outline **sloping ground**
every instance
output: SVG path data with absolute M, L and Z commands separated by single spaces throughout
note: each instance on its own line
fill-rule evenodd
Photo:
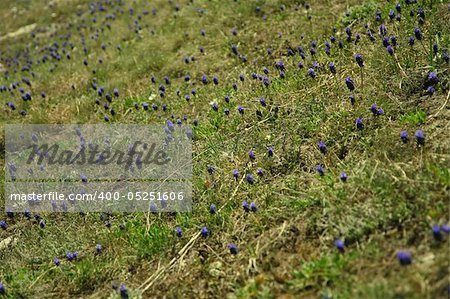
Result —
M 162 124 L 169 120 L 194 126 L 194 206 L 191 214 L 44 214 L 45 228 L 40 228 L 36 219 L 27 220 L 20 212 L 6 219 L 7 228 L 0 231 L 0 278 L 10 298 L 75 297 L 97 298 L 120 297 L 122 283 L 131 297 L 204 298 L 447 298 L 449 283 L 449 190 L 450 186 L 449 81 L 450 10 L 443 1 L 412 2 L 361 1 L 268 1 L 105 1 L 89 4 L 84 1 L 57 1 L 50 6 L 23 1 L 23 20 L 19 23 L 9 16 L 15 4 L 12 0 L 1 9 L 9 33 L 36 22 L 32 35 L 12 37 L 1 41 L 0 62 L 7 71 L 1 82 L 2 123 L 117 123 Z M 116 87 L 121 95 L 110 103 L 92 88 L 92 82 L 111 94 Z M 412 264 L 402 267 L 396 255 L 404 251 L 412 255 Z M 243 202 L 256 203 L 257 212 L 245 212 Z M 68 251 L 80 252 L 75 262 L 64 259 Z M 19 87 L 31 95 L 32 101 L 23 101 Z M 239 254 L 230 254 L 227 244 L 236 244 Z M 204 225 L 211 232 L 205 239 L 199 232 Z M 345 250 L 339 250 L 334 241 L 342 239 Z M 95 244 L 102 244 L 102 254 L 95 254 Z M 183 229 L 182 237 L 176 237 L 175 226 Z M 57 255 L 62 263 L 57 267 L 52 261 Z M 253 175 L 254 184 L 248 183 L 247 174 Z M 217 207 L 217 213 L 210 213 L 211 203 Z M 409 138 L 400 138 L 401 131 L 406 131 Z M 149 111 L 142 109 L 144 102 L 150 105 Z M 31 87 L 21 80 L 29 77 Z M 166 88 L 162 97 L 160 84 Z

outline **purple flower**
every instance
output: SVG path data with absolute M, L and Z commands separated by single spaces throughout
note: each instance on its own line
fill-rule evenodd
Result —
M 206 75 L 207 74 L 203 74 L 201 78 L 201 82 L 205 85 L 208 83 L 208 79 Z
M 125 299 L 126 298 L 128 298 L 129 297 L 128 292 L 128 291 L 125 286 L 125 285 L 122 284 L 120 287 L 119 292 L 120 290 L 120 296 Z
M 327 152 L 327 148 L 325 143 L 322 141 L 321 140 L 318 144 L 319 150 L 323 153 L 325 154 Z
M 401 13 L 401 7 L 400 3 L 397 3 L 395 7 L 397 12 L 400 13 Z
M 219 107 L 217 103 L 215 102 L 211 104 L 211 106 L 214 111 L 218 111 Z
M 356 88 L 355 87 L 354 83 L 351 77 L 349 75 L 347 78 L 346 76 L 345 82 L 347 86 L 347 88 L 351 91 L 352 91 Z
M 344 253 L 345 251 L 345 246 L 343 241 L 339 239 L 337 239 L 336 241 L 335 239 L 335 244 L 336 248 L 340 251 L 338 252 Z
M 53 264 L 54 262 L 55 266 L 59 266 L 60 265 L 60 261 L 58 257 L 55 257 L 53 260 Z
M 249 212 L 250 210 L 249 206 L 247 201 L 243 201 L 242 206 L 245 212 Z
M 391 20 L 395 18 L 395 12 L 392 10 L 390 10 L 388 14 L 388 15 Z
M 68 261 L 72 261 L 76 258 L 75 254 L 71 252 L 67 252 L 66 257 Z
M 409 139 L 407 131 L 403 131 L 400 133 L 400 137 L 403 143 L 407 143 Z
M 266 102 L 264 97 L 261 97 L 259 101 L 260 101 L 260 104 L 264 107 L 266 107 Z
M 423 39 L 422 38 L 422 33 L 421 31 L 417 26 L 414 30 L 415 37 L 419 40 Z
M 202 227 L 201 230 L 201 235 L 205 238 L 209 235 L 209 231 L 207 227 Z
M 250 210 L 253 212 L 257 212 L 257 207 L 255 203 L 253 202 L 251 202 L 250 206 Z
M 239 176 L 239 171 L 236 169 L 234 169 L 232 173 L 233 177 L 237 180 Z
M 276 62 L 276 68 L 280 70 L 285 70 L 285 66 L 283 62 L 284 61 L 280 61 Z
M 248 153 L 250 160 L 252 160 L 252 161 L 256 159 L 256 158 L 255 154 L 253 150 L 250 150 Z
M 231 98 L 227 95 L 225 95 L 224 98 L 225 102 L 228 103 L 229 103 L 230 99 Z
M 439 80 L 437 76 L 436 72 L 430 72 L 428 76 L 428 80 L 429 84 L 435 84 L 439 82 Z
M 396 46 L 397 44 L 397 37 L 393 35 L 393 36 L 390 37 L 391 42 L 392 46 Z
M 432 226 L 432 230 L 433 236 L 434 237 L 436 241 L 442 241 L 443 235 L 442 237 L 440 226 L 436 224 Z
M 419 145 L 424 145 L 425 141 L 425 137 L 423 131 L 421 130 L 417 130 L 415 133 L 416 140 Z
M 175 234 L 176 232 L 177 237 L 181 237 L 182 235 L 182 229 L 180 227 L 176 227 L 175 230 Z
M 332 74 L 336 74 L 336 68 L 334 63 L 332 62 L 330 62 L 329 65 L 329 69 Z
M 238 55 L 238 50 L 236 45 L 234 44 L 232 44 L 231 47 L 232 52 L 236 55 Z
M 310 77 L 315 78 L 316 75 L 314 69 L 313 68 L 309 68 L 307 73 Z
M 324 168 L 320 165 L 317 165 L 315 168 L 316 171 L 320 176 L 324 176 L 325 172 Z
M 114 88 L 113 93 L 115 97 L 119 97 L 119 92 L 118 88 Z
M 394 50 L 392 46 L 390 45 L 389 44 L 386 48 L 387 52 L 392 56 L 394 54 Z
M 2 295 L 6 293 L 6 290 L 4 285 L 2 285 L 4 284 L 0 282 L 0 294 Z
M 229 108 L 224 108 L 224 114 L 228 116 L 230 112 Z
M 236 245 L 231 243 L 232 244 L 228 244 L 227 246 L 231 254 L 236 255 L 238 253 L 238 249 Z
M 217 212 L 217 208 L 215 204 L 211 204 L 209 210 L 210 214 L 215 214 Z
M 340 176 L 340 180 L 343 182 L 346 182 L 348 177 L 346 172 L 341 172 Z
M 429 86 L 426 91 L 429 96 L 430 94 L 430 96 L 434 94 L 435 90 L 434 87 L 430 86 Z
M 7 221 L 1 220 L 0 221 L 0 228 L 3 228 L 1 229 L 6 230 L 8 226 L 6 222 Z
M 258 176 L 263 176 L 264 174 L 264 170 L 262 168 L 258 168 L 257 171 Z
M 241 106 L 237 106 L 239 107 L 237 108 L 239 113 L 243 115 L 244 114 L 245 108 Z
M 249 184 L 253 184 L 254 183 L 254 179 L 252 175 L 251 174 L 247 174 L 246 177 L 246 179 Z
M 102 249 L 102 245 L 100 244 L 96 244 L 96 247 L 95 248 L 97 253 L 101 253 L 103 248 Z
M 363 120 L 361 118 L 357 118 L 355 121 L 355 122 L 357 129 L 362 130 L 364 126 L 363 124 Z
M 42 229 L 45 228 L 45 223 L 43 219 L 42 218 L 39 222 L 39 225 Z
M 410 252 L 406 251 L 400 251 L 397 253 L 397 257 L 399 261 L 402 266 L 410 265 L 412 262 L 412 256 Z
M 269 147 L 267 151 L 268 153 L 268 157 L 273 157 L 273 148 L 271 147 Z
M 387 34 L 387 30 L 385 25 L 383 24 L 381 24 L 379 28 L 379 31 L 381 36 L 385 36 Z
M 236 82 L 233 82 L 232 84 L 232 88 L 236 91 L 237 91 L 237 87 L 238 89 Z
M 442 55 L 442 59 L 447 63 L 449 63 L 450 59 L 448 52 L 443 52 Z
M 219 80 L 217 76 L 213 76 L 213 82 L 216 86 L 217 84 L 218 86 Z
M 450 234 L 450 226 L 446 224 L 445 224 L 441 226 L 441 229 L 444 233 L 449 234 Z

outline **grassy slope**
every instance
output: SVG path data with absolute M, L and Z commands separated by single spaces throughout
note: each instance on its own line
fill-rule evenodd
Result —
M 39 33 L 32 42 L 28 34 L 1 42 L 4 58 L 29 45 L 32 58 L 43 56 L 37 49 L 72 31 L 71 60 L 65 58 L 55 67 L 54 61 L 33 66 L 32 103 L 23 103 L 19 95 L 0 94 L 3 109 L 0 116 L 5 123 L 101 123 L 105 114 L 103 107 L 93 104 L 97 94 L 89 87 L 93 76 L 107 91 L 118 87 L 122 96 L 111 105 L 117 113 L 110 121 L 121 123 L 162 123 L 173 115 L 175 119 L 186 116 L 189 124 L 198 119 L 194 144 L 194 212 L 188 215 L 104 215 L 113 225 L 108 229 L 99 214 L 77 215 L 43 215 L 47 225 L 44 229 L 18 215 L 0 235 L 0 239 L 14 238 L 9 247 L 0 251 L 0 280 L 6 285 L 9 297 L 56 297 L 97 297 L 118 296 L 111 288 L 111 282 L 124 283 L 133 294 L 139 294 L 146 286 L 143 282 L 169 263 L 190 240 L 194 241 L 185 255 L 153 281 L 143 296 L 204 298 L 209 297 L 270 298 L 279 296 L 313 298 L 326 293 L 338 298 L 444 298 L 448 282 L 448 242 L 434 242 L 430 226 L 448 222 L 449 208 L 449 67 L 440 57 L 431 55 L 431 43 L 437 42 L 441 50 L 449 45 L 450 33 L 446 21 L 450 16 L 446 6 L 438 1 L 403 6 L 401 23 L 388 21 L 387 13 L 396 6 L 385 1 L 354 7 L 357 1 L 315 1 L 308 13 L 300 2 L 273 1 L 179 1 L 182 10 L 176 12 L 173 4 L 163 1 L 125 3 L 109 31 L 102 25 L 104 16 L 115 9 L 97 15 L 95 24 L 87 11 L 87 1 L 60 1 L 52 8 L 37 2 L 6 2 L 0 12 L 5 24 L 1 36 L 34 22 L 41 28 L 58 28 L 57 34 Z M 381 42 L 373 11 L 379 7 L 389 34 L 399 36 L 394 58 L 389 56 Z M 409 9 L 425 8 L 424 40 L 411 47 L 406 42 L 418 20 L 409 16 Z M 169 104 L 168 112 L 134 110 L 133 103 L 149 102 L 152 93 L 158 105 Z M 235 167 L 242 174 L 255 173 L 258 166 L 266 170 L 253 186 L 230 175 Z M 423 85 L 431 70 L 436 71 L 440 80 L 436 93 L 430 97 L 425 95 Z M 55 267 L 51 260 L 71 250 L 80 252 L 81 260 Z M 345 42 L 342 50 L 333 43 L 330 57 L 322 51 L 334 25 L 339 29 L 335 36 Z M 394 256 L 399 249 L 411 250 L 414 261 L 410 267 L 400 267 Z M 84 53 L 75 26 L 84 22 L 89 65 L 83 66 Z M 297 69 L 300 56 L 286 57 L 287 47 L 305 47 L 305 68 Z M 143 9 L 157 8 L 157 16 L 145 15 L 139 22 L 144 29 L 138 33 L 129 28 Z M 344 79 L 351 75 L 356 84 L 356 105 L 350 105 Z M 269 68 L 270 88 L 250 78 L 252 71 L 262 75 L 262 67 Z M 360 43 L 346 43 L 344 29 L 347 24 L 362 36 Z M 165 99 L 158 98 L 158 88 L 167 74 L 172 80 Z M 413 140 L 414 131 L 420 128 L 426 133 L 426 146 L 418 147 Z M 243 213 L 242 200 L 255 201 L 259 208 L 257 213 Z M 201 85 L 202 73 L 219 76 L 219 85 Z M 305 74 L 314 60 L 323 65 L 314 80 Z M 346 254 L 339 254 L 332 244 L 336 238 L 344 239 L 347 247 Z M 362 78 L 354 59 L 355 53 L 361 53 L 365 61 Z M 286 79 L 280 78 L 274 64 L 281 59 L 286 66 Z M 368 109 L 373 102 L 384 109 L 385 115 L 374 117 Z M 249 58 L 247 64 L 231 53 L 231 43 Z M 232 241 L 241 249 L 237 256 L 230 256 L 225 246 Z M 197 238 L 201 226 L 207 226 L 213 232 L 207 239 Z M 20 71 L 3 80 L 3 84 L 19 81 L 23 75 Z M 398 134 L 406 129 L 412 140 L 402 145 Z M 318 42 L 316 58 L 312 58 L 308 50 L 313 39 Z M 366 36 L 365 22 L 373 31 L 377 41 L 371 42 Z M 322 163 L 327 171 L 324 177 L 318 176 L 313 168 Z M 316 145 L 321 139 L 327 143 L 328 151 L 324 156 Z M 198 94 L 187 104 L 183 97 L 196 87 Z M 356 130 L 354 122 L 358 116 L 364 119 L 364 130 Z M 211 202 L 222 208 L 216 216 L 208 213 Z M 183 227 L 184 236 L 178 240 L 173 231 L 176 225 Z M 341 170 L 348 172 L 349 180 L 344 184 L 338 181 Z M 327 70 L 330 61 L 336 64 L 337 72 L 334 76 Z M 94 255 L 96 242 L 106 249 L 101 255 Z M 11 112 L 4 103 L 12 100 L 19 107 Z M 11 14 L 14 6 L 24 10 L 19 18 Z M 249 149 L 256 151 L 256 162 L 248 161 Z M 197 60 L 186 65 L 182 58 L 193 55 Z M 75 17 L 74 6 L 86 12 L 82 17 Z M 212 100 L 220 104 L 218 113 L 210 109 Z M 267 157 L 267 146 L 274 147 L 275 157 Z M 207 165 L 215 165 L 216 171 L 212 176 L 207 173 Z M 267 107 L 260 107 L 260 96 L 266 97 Z M 191 74 L 191 83 L 184 83 L 184 74 Z M 24 118 L 17 112 L 26 108 L 29 114 Z M 37 97 L 42 90 L 48 94 L 46 100 Z M 238 105 L 246 108 L 244 115 L 237 113 Z M 99 27 L 99 40 L 90 38 Z M 150 75 L 155 75 L 158 84 L 150 84 Z M 231 110 L 230 117 L 223 114 L 225 106 Z M 68 20 L 75 24 L 70 30 L 65 26 Z M 127 13 L 130 5 L 134 7 L 134 16 Z M 268 47 L 273 49 L 272 57 L 265 54 Z M 242 84 L 238 77 L 241 73 L 246 77 Z M 127 225 L 123 232 L 118 227 L 120 223 Z M 255 12 L 256 5 L 262 6 L 262 12 Z M 237 29 L 237 37 L 231 34 L 232 27 Z M 205 47 L 205 54 L 199 53 L 199 46 Z M 100 47 L 103 42 L 108 46 L 104 52 Z M 222 99 L 230 94 L 230 104 Z M 237 92 L 230 86 L 237 82 Z M 342 16 L 347 9 L 351 16 Z

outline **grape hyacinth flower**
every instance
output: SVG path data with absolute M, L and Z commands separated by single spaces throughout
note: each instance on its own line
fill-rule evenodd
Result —
M 430 72 L 428 76 L 428 83 L 431 84 L 435 84 L 439 82 L 439 80 L 437 76 L 436 72 Z
M 181 237 L 182 235 L 182 229 L 180 227 L 176 227 L 175 230 L 175 234 L 176 232 L 177 237 Z
M 253 184 L 254 183 L 254 179 L 252 175 L 251 174 L 247 174 L 246 177 L 246 179 L 249 184 Z
M 424 145 L 425 141 L 425 137 L 423 131 L 421 130 L 417 130 L 415 134 L 416 140 L 419 145 Z
M 203 74 L 201 78 L 201 82 L 205 85 L 208 83 L 208 79 L 206 75 L 207 74 Z
M 253 150 L 250 150 L 248 153 L 250 160 L 254 161 L 256 158 L 255 154 Z
M 391 57 L 394 53 L 394 50 L 392 46 L 390 45 L 389 44 L 386 48 L 386 49 L 390 56 L 391 54 Z
M 227 246 L 231 254 L 236 255 L 238 253 L 238 249 L 236 245 L 231 243 L 232 244 L 228 244 Z
M 409 139 L 407 131 L 403 131 L 400 133 L 400 137 L 403 143 L 407 143 Z
M 339 239 L 338 238 L 335 242 L 335 244 L 336 248 L 340 251 L 338 252 L 344 253 L 345 251 L 345 246 L 343 241 Z
M 255 203 L 253 202 L 251 202 L 250 206 L 250 210 L 253 212 L 257 212 L 257 207 Z
M 232 173 L 232 174 L 236 181 L 238 179 L 239 175 L 239 171 L 236 169 L 234 169 Z
M 330 62 L 329 65 L 329 69 L 332 74 L 336 74 L 336 68 L 334 63 L 332 62 Z
M 309 68 L 307 73 L 310 77 L 315 78 L 316 75 L 314 69 L 313 68 Z
M 444 233 L 449 234 L 450 234 L 450 226 L 446 224 L 445 224 L 441 226 L 441 229 Z
M 342 182 L 346 182 L 348 178 L 347 173 L 345 172 L 341 172 L 340 175 L 340 179 Z
M 349 75 L 347 78 L 346 76 L 345 82 L 347 86 L 347 88 L 351 91 L 352 91 L 356 88 L 355 87 L 354 83 L 351 77 Z
M 433 236 L 434 237 L 436 241 L 442 241 L 443 237 L 441 233 L 441 230 L 439 225 L 436 224 L 432 226 L 432 230 Z
M 201 230 L 201 235 L 205 238 L 209 235 L 209 231 L 207 227 L 202 227 Z
M 355 121 L 355 122 L 357 129 L 362 130 L 364 126 L 363 124 L 363 120 L 361 118 L 357 118 Z
M 414 30 L 414 33 L 417 40 L 421 40 L 422 38 L 422 33 L 420 29 L 416 27 Z
M 103 248 L 102 249 L 102 245 L 100 244 L 96 244 L 96 247 L 95 247 L 97 254 L 101 253 Z
M 415 38 L 412 36 L 410 36 L 408 42 L 409 45 L 412 46 L 413 46 L 415 42 Z
M 325 154 L 327 151 L 327 149 L 326 144 L 322 141 L 321 140 L 318 144 L 319 149 L 321 153 Z
M 320 165 L 317 165 L 315 169 L 316 171 L 320 176 L 324 176 L 325 172 L 324 168 Z
M 264 175 L 264 170 L 262 168 L 258 168 L 257 171 L 258 176 L 260 176 L 260 177 Z
M 60 259 L 57 257 L 56 256 L 53 260 L 53 262 L 55 266 L 59 266 L 60 264 Z
M 397 257 L 399 261 L 402 266 L 410 265 L 412 262 L 412 256 L 410 252 L 406 251 L 400 251 L 397 253 Z
M 242 206 L 245 212 L 249 212 L 250 210 L 249 206 L 247 201 L 243 201 Z
M 6 290 L 4 284 L 0 282 L 0 294 L 2 295 L 6 294 Z
M 7 221 L 1 220 L 0 221 L 0 228 L 4 230 L 6 230 L 8 226 L 6 222 Z
M 357 64 L 361 67 L 365 66 L 364 65 L 363 60 L 363 58 L 361 54 L 356 54 L 355 56 L 355 60 Z
M 119 292 L 120 290 L 120 296 L 125 299 L 125 298 L 129 298 L 128 291 L 125 286 L 125 285 L 122 284 L 120 287 Z
M 260 101 L 260 104 L 264 107 L 266 107 L 266 102 L 264 97 L 261 97 L 259 101 Z
M 215 214 L 217 212 L 217 208 L 215 204 L 211 204 L 209 210 L 210 214 Z

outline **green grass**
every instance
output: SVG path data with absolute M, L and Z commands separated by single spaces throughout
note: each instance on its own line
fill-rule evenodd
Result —
M 194 128 L 193 157 L 193 213 L 129 214 L 42 214 L 47 226 L 42 230 L 35 220 L 26 220 L 21 214 L 8 221 L 8 229 L 0 231 L 0 248 L 0 281 L 6 286 L 6 298 L 120 298 L 119 293 L 111 284 L 126 285 L 132 298 L 319 298 L 325 295 L 334 298 L 445 298 L 449 282 L 448 235 L 442 243 L 433 239 L 431 225 L 448 223 L 450 190 L 449 67 L 441 58 L 442 51 L 449 50 L 450 32 L 447 22 L 450 14 L 444 1 L 430 0 L 408 6 L 402 1 L 402 22 L 388 21 L 387 13 L 395 7 L 395 1 L 314 0 L 306 11 L 303 1 L 178 1 L 182 9 L 176 13 L 174 1 L 126 1 L 115 21 L 109 20 L 112 30 L 102 26 L 105 13 L 93 23 L 85 0 L 57 1 L 53 9 L 44 1 L 8 1 L 0 9 L 2 23 L 0 37 L 33 23 L 40 29 L 59 29 L 56 37 L 40 31 L 32 41 L 29 33 L 0 40 L 0 57 L 11 57 L 28 46 L 32 57 L 42 57 L 39 47 L 49 46 L 69 31 L 64 23 L 70 19 L 75 29 L 83 18 L 88 26 L 80 29 L 86 39 L 88 66 L 83 65 L 84 56 L 79 33 L 74 33 L 71 60 L 33 64 L 34 79 L 30 73 L 15 72 L 2 60 L 1 65 L 11 70 L 9 77 L 2 77 L 0 84 L 10 85 L 25 76 L 31 78 L 33 101 L 24 103 L 17 94 L 1 93 L 1 123 L 102 123 L 106 113 L 113 123 L 162 124 L 168 119 L 183 119 Z M 94 77 L 109 93 L 117 86 L 121 96 L 110 105 L 116 112 L 115 117 L 94 102 L 98 95 L 90 87 Z M 389 33 L 399 38 L 394 57 L 389 56 L 382 44 L 374 14 L 378 8 Z M 407 44 L 418 20 L 409 16 L 409 9 L 425 8 L 426 22 L 420 26 L 425 38 L 412 47 Z M 429 71 L 435 71 L 439 78 L 434 96 L 425 95 L 425 83 Z M 413 255 L 413 265 L 401 268 L 395 256 L 398 250 L 410 250 Z M 302 45 L 306 55 L 303 70 L 297 67 L 301 56 L 287 57 L 287 48 Z M 268 67 L 271 84 L 268 88 L 250 77 L 252 73 L 263 74 L 262 67 Z M 331 34 L 344 41 L 343 50 L 333 43 L 329 57 L 323 49 Z M 344 80 L 349 75 L 355 82 L 355 105 L 351 105 Z M 255 175 L 255 185 L 232 178 L 232 170 Z M 151 12 L 139 21 L 143 29 L 138 33 L 129 28 L 144 8 Z M 346 42 L 345 29 L 347 25 L 362 38 L 357 44 Z M 245 213 L 241 206 L 244 200 L 257 202 L 258 213 Z M 134 103 L 158 103 L 158 111 L 135 110 Z M 165 98 L 160 98 L 158 88 L 167 74 L 171 80 Z M 323 65 L 314 80 L 306 75 L 314 60 Z M 416 129 L 422 129 L 426 137 L 425 146 L 418 146 L 413 138 Z M 202 74 L 218 76 L 220 84 L 200 84 Z M 245 64 L 230 51 L 233 43 L 249 59 Z M 274 64 L 281 59 L 286 66 L 286 78 L 280 78 Z M 333 246 L 336 238 L 345 240 L 346 250 L 342 255 Z M 373 116 L 369 109 L 373 102 L 384 109 L 384 115 Z M 79 251 L 79 259 L 70 263 L 64 258 L 67 251 Z M 363 54 L 365 66 L 361 72 L 354 60 L 355 53 Z M 206 225 L 212 233 L 208 238 L 198 238 L 198 231 Z M 398 136 L 402 130 L 408 130 L 410 141 L 404 145 Z M 317 41 L 317 54 L 313 60 L 309 54 L 310 42 Z M 322 164 L 327 172 L 322 178 L 314 172 L 316 164 Z M 227 243 L 236 243 L 239 255 L 229 255 Z M 327 143 L 328 152 L 322 155 L 317 145 L 322 140 Z M 356 117 L 364 118 L 364 130 L 356 130 Z M 365 24 L 373 31 L 376 42 L 367 39 Z M 328 62 L 336 63 L 337 74 L 332 75 L 328 70 Z M 212 202 L 221 210 L 213 216 L 208 211 Z M 197 94 L 187 103 L 183 97 L 197 88 Z M 98 40 L 92 39 L 91 27 L 100 29 Z M 183 228 L 183 236 L 179 239 L 174 232 L 176 225 Z M 439 56 L 432 56 L 432 43 L 439 45 Z M 256 151 L 256 161 L 248 161 L 249 149 Z M 343 170 L 349 175 L 346 184 L 338 179 Z M 18 108 L 12 112 L 5 104 L 12 100 Z M 103 252 L 96 255 L 94 246 L 102 243 Z M 210 102 L 219 103 L 219 112 L 211 110 Z M 187 65 L 182 59 L 193 56 L 197 59 Z M 255 174 L 258 167 L 265 169 L 263 178 Z M 56 255 L 62 260 L 58 268 L 52 262 Z M 207 165 L 215 165 L 214 175 L 208 174 Z M 274 147 L 274 157 L 268 157 L 267 147 Z M 267 107 L 259 105 L 260 96 L 265 96 Z M 246 108 L 242 116 L 237 111 L 238 105 Z M 80 18 L 74 14 L 80 9 L 86 13 Z M 132 4 L 135 14 L 131 17 L 127 11 Z M 223 108 L 230 108 L 230 116 L 223 115 Z M 25 118 L 18 113 L 22 109 L 29 111 Z M 192 76 L 189 84 L 183 80 L 186 74 Z M 38 96 L 42 90 L 48 95 L 44 100 Z M 265 54 L 268 47 L 273 49 L 272 57 Z M 238 81 L 240 73 L 245 74 L 245 82 Z M 161 110 L 162 104 L 169 105 L 166 113 Z M 152 74 L 158 79 L 155 85 L 150 80 Z M 200 36 L 200 29 L 206 29 L 206 36 Z M 224 101 L 224 95 L 230 95 L 230 103 Z M 263 11 L 258 13 L 254 8 L 259 5 Z

